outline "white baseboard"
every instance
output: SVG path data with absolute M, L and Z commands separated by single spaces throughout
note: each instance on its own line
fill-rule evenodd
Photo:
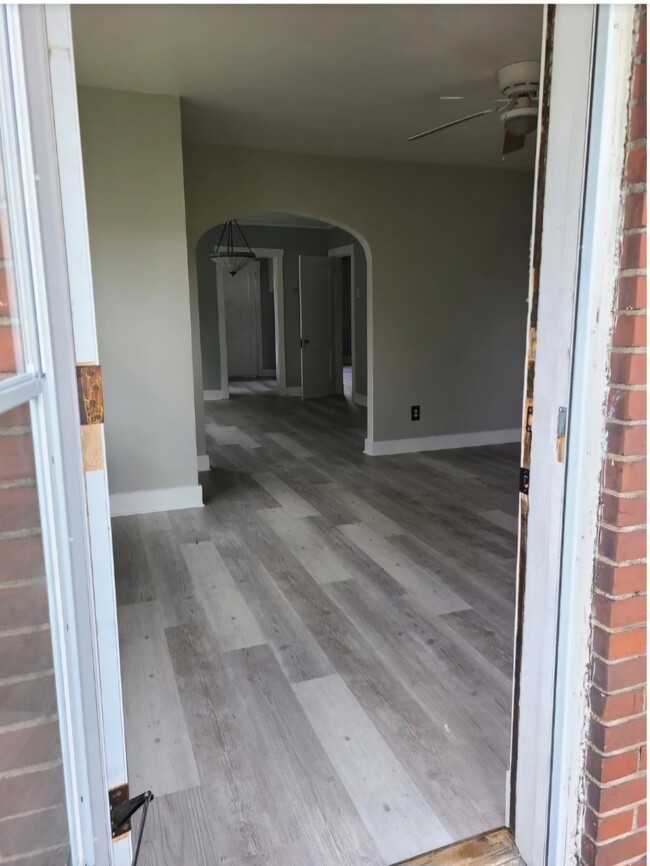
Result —
M 224 399 L 222 390 L 204 390 L 203 395 L 205 401 L 211 401 L 222 400 Z
M 110 504 L 111 516 L 119 516 L 143 513 L 201 507 L 203 506 L 202 489 L 199 485 L 192 486 L 149 490 L 110 495 Z
M 302 386 L 291 386 L 286 389 L 287 396 L 293 396 L 302 397 Z
M 198 471 L 201 472 L 210 471 L 210 460 L 209 455 L 205 454 L 203 455 L 197 455 L 197 461 Z
M 359 405 L 367 406 L 367 396 L 362 394 L 354 393 L 352 395 L 352 402 Z
M 521 441 L 521 431 L 519 427 L 513 429 L 486 431 L 467 433 L 376 441 L 365 438 L 364 453 L 370 456 L 380 456 L 462 448 L 511 443 L 515 443 Z

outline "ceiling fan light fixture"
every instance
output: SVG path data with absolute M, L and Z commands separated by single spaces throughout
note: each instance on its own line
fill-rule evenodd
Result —
M 504 113 L 502 117 L 505 129 L 507 132 L 517 136 L 525 137 L 536 129 L 537 125 L 537 108 L 532 107 L 516 108 Z
M 233 276 L 242 270 L 245 266 L 256 258 L 241 228 L 235 219 L 225 223 L 218 243 L 209 258 Z

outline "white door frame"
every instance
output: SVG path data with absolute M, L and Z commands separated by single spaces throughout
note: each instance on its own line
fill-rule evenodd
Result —
M 277 393 L 281 396 L 287 395 L 284 326 L 284 308 L 283 249 L 252 247 L 252 251 L 258 259 L 268 259 L 272 260 L 275 327 L 275 346 Z M 204 398 L 214 400 L 229 399 L 228 365 L 227 354 L 224 285 L 222 267 L 215 262 L 217 290 L 218 324 L 221 379 L 221 390 L 216 392 L 204 392 Z M 248 248 L 236 247 L 235 252 L 246 252 Z
M 527 866 L 567 866 L 574 861 L 582 827 L 580 788 L 584 756 L 584 728 L 587 717 L 586 677 L 589 659 L 590 605 L 596 539 L 600 476 L 602 463 L 609 334 L 614 284 L 633 14 L 633 7 L 555 6 L 555 16 L 539 275 L 539 307 L 535 333 L 529 332 L 529 340 L 536 345 L 535 357 L 525 585 L 518 587 L 518 670 L 513 713 L 513 766 L 509 821 L 514 829 L 515 840 Z M 568 407 L 566 459 L 558 441 L 560 408 Z
M 356 342 L 356 272 L 355 249 L 354 244 L 328 249 L 329 257 L 336 258 L 351 257 L 351 272 L 350 276 L 351 284 L 351 329 L 352 383 L 352 401 L 357 404 L 367 406 L 368 402 L 366 395 L 357 394 L 356 380 L 357 361 Z M 337 323 L 342 324 L 342 297 L 338 288 L 335 294 Z M 340 351 L 336 356 L 342 368 L 342 359 Z M 342 375 L 342 371 L 337 370 L 337 382 Z M 339 343 L 341 334 L 337 333 L 336 338 Z
M 585 183 L 587 105 L 592 96 L 591 82 L 584 77 L 590 61 L 593 7 L 556 6 L 550 127 L 545 199 L 534 398 L 534 428 L 531 469 L 527 583 L 523 591 L 520 721 L 517 731 L 517 752 L 515 838 L 529 866 L 565 866 L 582 820 L 578 809 L 576 775 L 581 769 L 580 737 L 586 709 L 583 680 L 587 661 L 588 604 L 594 548 L 591 537 L 580 537 L 586 527 L 595 532 L 595 522 L 589 523 L 597 498 L 603 447 L 596 428 L 601 425 L 606 341 L 612 286 L 612 262 L 600 248 L 604 221 L 607 251 L 615 244 L 618 215 L 614 206 L 595 207 L 595 202 L 618 203 L 622 159 L 620 137 L 628 77 L 624 71 L 629 59 L 630 8 L 621 5 L 600 13 L 599 34 L 607 44 L 607 54 L 597 58 L 596 73 L 605 62 L 606 85 L 616 76 L 616 94 L 603 87 L 601 111 L 596 110 L 602 138 L 592 133 L 589 145 L 590 171 Z M 20 7 L 21 18 L 36 10 L 47 17 L 51 56 L 52 93 L 63 200 L 69 192 L 66 234 L 78 218 L 85 252 L 87 238 L 68 6 L 50 7 Z M 108 507 L 100 514 L 100 492 L 91 497 L 89 473 L 85 473 L 89 508 L 97 508 L 96 520 L 89 516 L 93 567 L 104 580 L 112 576 Z M 257 256 L 274 258 L 277 381 L 285 393 L 283 295 L 281 275 L 282 251 L 255 251 Z M 69 282 L 74 317 L 80 302 L 87 312 L 74 322 L 75 343 L 82 325 L 95 324 L 89 270 L 83 267 L 84 277 Z M 556 456 L 557 411 L 572 396 L 566 471 Z M 568 663 L 555 672 L 559 632 Z M 559 855 L 547 854 L 549 827 L 555 828 Z M 563 797 L 558 789 L 567 765 L 572 775 Z M 579 581 L 570 581 L 577 564 L 584 567 Z M 119 654 L 115 640 L 111 665 L 119 667 Z M 62 165 L 71 156 L 76 168 L 67 173 Z M 582 219 L 585 194 L 589 203 L 588 220 Z M 569 514 L 568 504 L 577 504 L 581 513 Z M 112 845 L 112 856 L 117 865 L 118 845 Z M 102 679 L 102 713 L 107 713 Z M 598 76 L 593 86 L 593 97 L 598 97 Z M 577 305 L 570 300 L 580 287 Z M 75 131 L 66 144 L 65 135 L 71 128 Z M 572 550 L 583 560 L 570 560 Z M 591 433 L 587 420 L 596 417 Z M 372 372 L 369 368 L 369 388 L 372 393 Z
M 89 255 L 69 6 L 6 6 L 10 51 L 15 56 L 13 81 L 23 134 L 29 142 L 30 126 L 38 133 L 31 136 L 31 148 L 24 150 L 21 170 L 13 169 L 13 179 L 20 177 L 29 198 L 30 251 L 35 265 L 34 284 L 43 367 L 40 382 L 45 423 L 40 429 L 34 424 L 35 452 L 48 448 L 47 477 L 39 480 L 45 558 L 57 564 L 57 588 L 51 613 L 55 668 L 60 664 L 73 717 L 62 735 L 64 758 L 71 747 L 74 756 L 74 780 L 65 779 L 76 805 L 77 816 L 70 827 L 73 864 L 87 863 L 126 866 L 131 862 L 130 836 L 111 842 L 107 788 L 126 782 L 126 767 L 108 497 L 104 459 L 103 425 L 92 425 L 93 466 L 89 466 L 86 431 L 80 431 L 75 363 L 98 363 Z M 57 653 L 56 632 L 65 652 Z

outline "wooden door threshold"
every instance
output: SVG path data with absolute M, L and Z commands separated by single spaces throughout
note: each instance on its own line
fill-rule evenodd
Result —
M 401 862 L 393 866 L 525 866 L 524 862 L 519 853 L 509 830 L 504 827 L 486 832 Z

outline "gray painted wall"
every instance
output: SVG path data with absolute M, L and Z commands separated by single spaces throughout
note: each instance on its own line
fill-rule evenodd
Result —
M 283 249 L 284 300 L 286 379 L 288 388 L 301 385 L 300 352 L 299 255 L 327 255 L 330 248 L 351 244 L 354 240 L 350 233 L 337 229 L 293 228 L 245 225 L 243 230 L 251 247 Z M 200 335 L 204 391 L 221 389 L 216 284 L 216 265 L 208 258 L 221 235 L 222 225 L 213 227 L 200 238 L 196 247 L 196 265 L 198 288 Z M 367 349 L 365 319 L 365 295 L 366 270 L 363 250 L 355 241 L 355 248 L 360 296 L 357 302 L 357 377 L 359 393 L 365 394 Z
M 106 412 L 105 430 L 109 489 L 112 494 L 197 485 L 190 314 L 179 98 L 82 87 L 79 92 L 79 110 L 100 362 L 103 370 Z
M 185 142 L 184 157 L 188 245 L 194 245 L 206 229 L 237 213 L 285 212 L 319 217 L 353 231 L 366 252 L 371 292 L 367 300 L 372 367 L 367 371 L 369 400 L 368 437 L 375 441 L 520 428 L 521 417 L 533 183 L 532 173 L 469 167 L 348 159 Z M 410 421 L 410 405 L 421 404 L 421 421 Z M 194 278 L 190 273 L 190 295 L 197 293 Z M 194 398 L 201 403 L 200 385 Z

